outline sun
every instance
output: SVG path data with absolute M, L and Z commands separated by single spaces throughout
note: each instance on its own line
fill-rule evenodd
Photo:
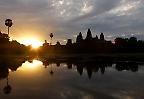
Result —
M 30 45 L 33 47 L 31 48 L 35 48 L 35 49 L 40 47 L 43 43 L 37 39 L 31 38 L 27 38 L 24 40 L 22 40 L 22 43 L 27 46 Z

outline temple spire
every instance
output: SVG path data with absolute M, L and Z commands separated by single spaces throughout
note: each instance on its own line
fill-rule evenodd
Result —
M 87 32 L 86 40 L 91 40 L 92 38 L 91 30 L 89 28 Z

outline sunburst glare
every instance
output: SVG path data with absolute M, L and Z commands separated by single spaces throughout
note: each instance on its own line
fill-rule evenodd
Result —
M 32 38 L 28 38 L 24 40 L 22 40 L 22 43 L 27 46 L 30 45 L 34 48 L 37 48 L 41 46 L 42 44 L 42 42 L 36 39 Z

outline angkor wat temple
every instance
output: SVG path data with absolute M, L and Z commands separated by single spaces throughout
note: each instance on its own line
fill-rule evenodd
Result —
M 136 37 L 125 38 L 121 38 L 119 37 L 114 40 L 114 43 L 113 43 L 110 41 L 105 40 L 104 34 L 102 33 L 101 33 L 99 38 L 97 35 L 94 37 L 92 37 L 92 34 L 90 29 L 88 29 L 87 33 L 86 38 L 83 38 L 83 36 L 81 32 L 77 35 L 76 40 L 73 44 L 72 39 L 68 39 L 66 45 L 61 45 L 59 41 L 55 44 L 57 45 L 51 45 L 45 41 L 45 42 L 42 47 L 41 47 L 39 52 L 42 53 L 123 53 L 140 52 L 144 52 L 144 41 L 140 40 L 139 39 L 138 41 Z
M 45 43 L 36 51 L 36 53 L 39 53 L 39 55 L 50 54 L 67 54 L 67 55 L 71 53 L 73 54 L 84 53 L 135 53 L 144 52 L 144 41 L 140 40 L 136 40 L 138 39 L 135 37 L 125 38 L 121 38 L 119 37 L 114 40 L 114 43 L 113 43 L 110 41 L 105 40 L 104 34 L 102 32 L 98 38 L 97 34 L 95 37 L 92 37 L 92 34 L 90 29 L 88 29 L 87 34 L 85 38 L 83 38 L 83 36 L 81 32 L 77 35 L 76 40 L 75 42 L 72 42 L 72 39 L 68 39 L 66 45 L 61 45 L 59 41 L 54 45 L 49 44 L 45 39 Z M 9 41 L 9 36 L 6 34 L 0 32 L 0 54 L 23 54 L 27 53 L 28 54 L 35 53 L 35 51 L 36 50 L 31 50 L 31 46 L 26 46 L 22 44 L 21 44 L 15 40 Z
M 74 43 L 73 44 L 72 39 L 68 39 L 66 45 L 61 45 L 60 42 L 57 42 L 56 45 L 51 45 L 45 41 L 45 42 L 41 48 L 41 52 L 45 53 L 45 52 L 49 53 L 47 52 L 64 53 L 86 53 L 101 52 L 110 52 L 112 51 L 112 47 L 113 45 L 111 41 L 106 41 L 104 37 L 104 34 L 102 33 L 101 32 L 100 37 L 99 39 L 97 35 L 94 37 L 92 37 L 92 34 L 90 29 L 88 29 L 86 38 L 84 39 L 81 32 L 80 32 L 78 36 L 77 34 L 76 42 Z

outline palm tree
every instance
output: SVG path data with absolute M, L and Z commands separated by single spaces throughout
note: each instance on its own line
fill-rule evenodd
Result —
M 52 43 L 53 33 L 50 33 L 50 37 L 51 39 L 50 46 Z
M 6 19 L 5 22 L 5 24 L 8 28 L 8 37 L 9 35 L 9 27 L 13 26 L 11 25 L 13 24 L 11 19 Z

